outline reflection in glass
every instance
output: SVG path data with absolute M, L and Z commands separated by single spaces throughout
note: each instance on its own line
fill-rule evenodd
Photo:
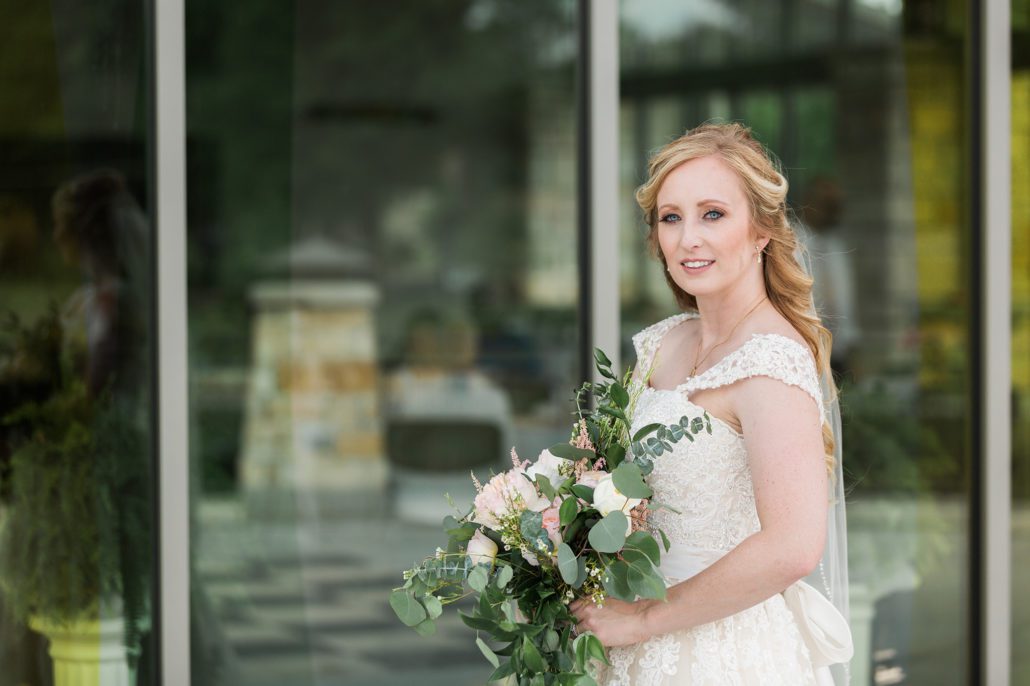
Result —
M 482 478 L 503 467 L 513 444 L 528 457 L 565 437 L 577 366 L 575 53 L 575 4 L 564 0 L 509 1 L 484 3 L 252 3 L 245 6 L 187 2 L 190 396 L 192 465 L 193 684 L 481 683 L 490 669 L 455 612 L 431 638 L 422 638 L 400 623 L 386 602 L 403 569 L 442 543 L 439 520 L 452 511 L 444 492 L 465 508 L 474 493 L 470 470 Z
M 844 467 L 850 491 L 849 510 L 852 626 L 857 646 L 851 670 L 855 684 L 964 684 L 970 642 L 967 630 L 969 418 L 972 408 L 968 368 L 970 324 L 967 200 L 971 191 L 964 171 L 968 129 L 964 56 L 966 3 L 836 2 L 715 2 L 690 4 L 653 0 L 621 3 L 622 153 L 635 164 L 623 166 L 623 218 L 633 230 L 623 234 L 622 315 L 626 360 L 632 357 L 629 335 L 675 311 L 660 265 L 644 253 L 643 226 L 631 199 L 644 174 L 648 151 L 708 118 L 742 119 L 781 159 L 791 187 L 789 200 L 813 261 L 818 305 L 836 339 L 833 362 L 842 390 Z
M 111 0 L 79 8 L 63 3 L 35 3 L 4 14 L 18 59 L 5 61 L 1 68 L 5 97 L 0 112 L 0 145 L 5 163 L 0 180 L 0 458 L 0 685 L 153 683 L 154 655 L 151 627 L 153 583 L 153 443 L 151 226 L 147 215 L 149 90 L 145 69 L 143 5 Z

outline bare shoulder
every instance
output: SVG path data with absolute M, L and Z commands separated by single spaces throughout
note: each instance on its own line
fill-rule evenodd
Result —
M 794 327 L 792 323 L 776 310 L 770 307 L 770 311 L 765 314 L 762 318 L 758 319 L 753 323 L 751 328 L 753 334 L 775 334 L 790 339 L 803 346 L 807 349 L 808 343 L 798 330 Z

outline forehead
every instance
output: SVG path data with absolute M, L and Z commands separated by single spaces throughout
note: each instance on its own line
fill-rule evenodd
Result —
M 711 155 L 684 162 L 671 171 L 661 185 L 657 198 L 659 206 L 667 203 L 683 205 L 691 205 L 703 199 L 718 199 L 731 203 L 746 203 L 746 198 L 742 182 L 736 172 L 720 157 Z

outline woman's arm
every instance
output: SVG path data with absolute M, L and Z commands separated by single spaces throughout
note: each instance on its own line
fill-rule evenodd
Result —
M 637 642 L 651 636 L 691 627 L 720 619 L 758 604 L 810 573 L 818 564 L 824 543 L 827 509 L 826 473 L 819 412 L 811 396 L 798 388 L 767 377 L 754 377 L 740 382 L 734 397 L 734 411 L 740 420 L 750 464 L 761 530 L 749 537 L 706 570 L 669 588 L 666 602 L 647 600 L 630 604 L 610 600 L 600 610 L 587 601 L 570 606 L 584 622 L 580 630 L 593 630 L 605 645 L 614 646 Z

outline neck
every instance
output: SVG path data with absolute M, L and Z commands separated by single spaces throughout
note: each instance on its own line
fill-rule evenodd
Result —
M 705 346 L 713 345 L 730 335 L 732 330 L 750 310 L 756 306 L 766 294 L 765 286 L 759 275 L 759 279 L 743 279 L 723 291 L 696 297 L 697 307 L 700 314 L 701 339 Z M 760 305 L 755 311 L 762 309 Z

